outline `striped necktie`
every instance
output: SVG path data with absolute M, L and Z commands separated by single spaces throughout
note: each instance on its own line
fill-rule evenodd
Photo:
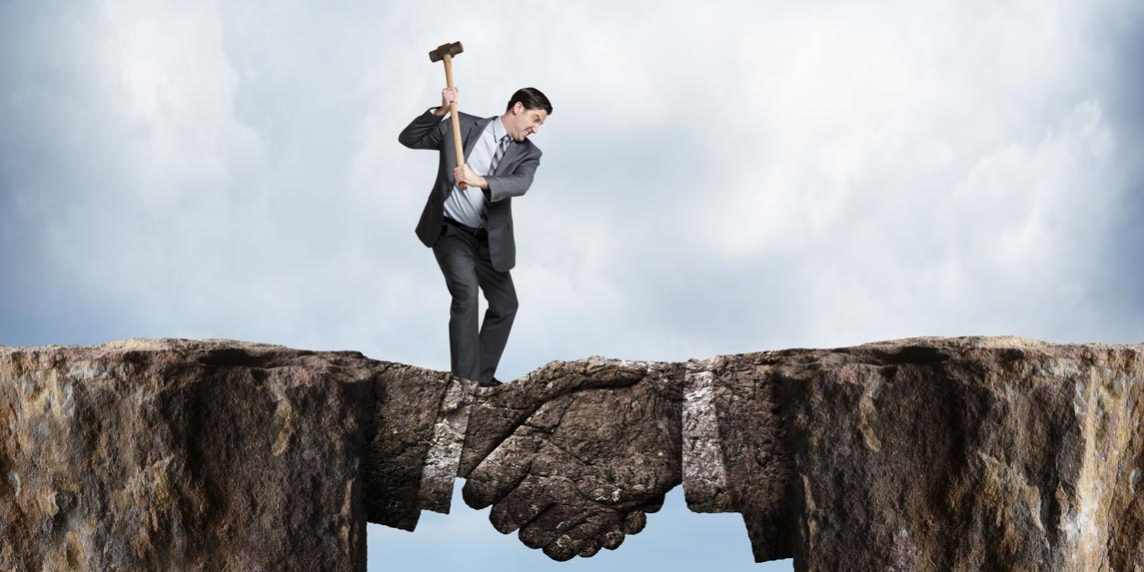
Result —
M 497 149 L 491 161 L 488 173 L 488 175 L 493 175 L 495 172 L 498 165 L 512 141 L 511 136 L 507 134 L 501 138 Z

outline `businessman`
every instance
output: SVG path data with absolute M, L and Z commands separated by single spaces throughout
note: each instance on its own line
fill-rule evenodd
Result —
M 440 154 L 438 172 L 415 232 L 421 241 L 433 250 L 452 299 L 449 326 L 451 373 L 488 387 L 502 384 L 494 375 L 510 334 L 518 303 L 510 272 L 515 265 L 515 247 L 511 206 L 512 198 L 524 195 L 529 190 L 542 153 L 528 138 L 537 133 L 553 109 L 545 95 L 534 88 L 522 88 L 512 95 L 502 116 L 485 118 L 459 113 L 459 120 L 465 164 L 456 165 L 451 123 L 442 120 L 459 94 L 455 87 L 442 90 L 442 104 L 418 116 L 399 134 L 399 142 L 409 148 L 434 150 Z M 489 303 L 482 323 L 478 323 L 478 288 Z

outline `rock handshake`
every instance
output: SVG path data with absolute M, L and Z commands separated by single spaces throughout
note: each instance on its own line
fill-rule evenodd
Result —
M 741 513 L 758 562 L 794 556 L 798 569 L 976 569 L 1133 570 L 1144 564 L 1144 495 L 1137 495 L 1144 451 L 1144 346 L 1056 345 L 1014 338 L 920 338 L 831 350 L 785 350 L 674 363 L 621 361 L 598 358 L 549 364 L 512 384 L 488 390 L 444 373 L 368 359 L 356 352 L 313 352 L 231 341 L 131 340 L 92 347 L 0 348 L 0 520 L 0 567 L 19 569 L 192 568 L 365 570 L 365 521 L 413 530 L 422 509 L 448 512 L 454 478 L 465 476 L 464 501 L 477 509 L 492 505 L 492 526 L 557 560 L 591 556 L 642 530 L 669 490 L 681 483 L 692 511 Z

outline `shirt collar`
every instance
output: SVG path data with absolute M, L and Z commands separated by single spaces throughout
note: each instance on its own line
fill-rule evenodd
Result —
M 492 133 L 495 141 L 499 143 L 504 136 L 508 134 L 507 130 L 504 125 L 501 116 L 495 116 L 491 122 Z

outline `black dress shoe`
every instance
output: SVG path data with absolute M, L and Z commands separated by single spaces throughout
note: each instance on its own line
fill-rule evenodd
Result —
M 484 387 L 494 387 L 499 386 L 504 384 L 494 377 L 489 381 L 479 381 L 477 386 Z

